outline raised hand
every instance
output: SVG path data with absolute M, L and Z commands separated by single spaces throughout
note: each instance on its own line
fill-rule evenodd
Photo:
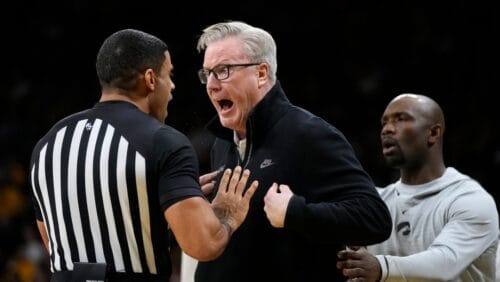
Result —
M 242 168 L 238 165 L 231 175 L 231 169 L 225 170 L 219 185 L 219 188 L 216 195 L 211 204 L 216 215 L 222 223 L 228 227 L 231 235 L 242 223 L 248 212 L 250 200 L 258 186 L 258 181 L 254 180 L 251 184 L 249 188 L 245 190 L 248 179 L 250 175 L 250 171 L 246 169 L 242 172 Z

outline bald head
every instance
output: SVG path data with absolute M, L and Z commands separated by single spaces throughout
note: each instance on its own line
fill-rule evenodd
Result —
M 430 124 L 441 124 L 442 132 L 444 132 L 445 126 L 445 121 L 443 112 L 441 108 L 437 102 L 431 98 L 427 96 L 419 94 L 408 93 L 404 93 L 397 96 L 389 103 L 388 108 L 394 103 L 403 103 L 407 108 L 412 110 L 415 114 L 426 120 Z

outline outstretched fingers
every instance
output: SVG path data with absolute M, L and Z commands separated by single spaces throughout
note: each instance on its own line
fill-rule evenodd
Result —
M 259 183 L 257 180 L 254 180 L 251 184 L 249 188 L 245 191 L 244 196 L 243 196 L 245 200 L 249 201 L 249 199 L 253 196 L 255 192 L 258 187 Z
M 245 190 L 249 178 L 251 173 L 248 169 L 242 170 L 241 166 L 235 166 L 234 170 L 226 169 L 222 178 L 219 185 L 219 193 L 227 195 L 223 197 L 226 197 L 232 195 L 239 195 L 243 197 L 247 201 L 251 198 L 258 187 L 258 181 L 254 180 L 248 188 L 249 189 Z
M 228 168 L 228 169 L 225 170 L 223 176 L 220 181 L 219 187 L 219 191 L 222 192 L 227 192 L 228 186 L 229 181 L 231 176 L 232 170 Z
M 247 169 L 245 169 L 241 175 L 241 177 L 236 187 L 235 188 L 235 193 L 242 195 L 246 186 L 246 184 L 250 175 L 250 171 Z
M 222 223 L 228 224 L 232 232 L 238 228 L 244 220 L 248 212 L 250 200 L 258 186 L 258 181 L 253 181 L 251 185 L 245 191 L 250 174 L 249 170 L 242 171 L 242 167 L 238 166 L 231 171 L 231 169 L 226 169 L 222 178 L 221 179 L 218 191 L 211 203 L 215 213 Z
M 232 176 L 230 180 L 229 186 L 228 186 L 226 191 L 229 193 L 236 193 L 238 190 L 238 186 L 241 185 L 242 185 L 242 178 L 240 178 L 242 172 L 242 168 L 240 166 L 236 166 L 234 169 Z M 246 183 L 246 179 L 248 179 L 249 172 L 247 169 L 246 174 L 247 172 L 247 176 L 244 182 L 243 183 L 243 187 Z

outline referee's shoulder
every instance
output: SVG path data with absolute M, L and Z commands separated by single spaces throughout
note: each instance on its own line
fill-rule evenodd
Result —
M 162 125 L 155 133 L 155 134 L 161 138 L 164 138 L 172 140 L 172 139 L 177 140 L 181 142 L 189 142 L 188 138 L 184 133 L 177 129 L 169 125 L 163 124 Z

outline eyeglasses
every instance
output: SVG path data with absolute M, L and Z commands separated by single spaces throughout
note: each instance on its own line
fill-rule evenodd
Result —
M 224 80 L 230 77 L 230 68 L 235 67 L 246 67 L 258 65 L 261 63 L 245 63 L 243 64 L 224 64 L 218 65 L 211 69 L 200 69 L 198 72 L 199 79 L 202 84 L 206 84 L 211 73 L 212 74 L 213 74 L 216 79 L 219 80 Z

